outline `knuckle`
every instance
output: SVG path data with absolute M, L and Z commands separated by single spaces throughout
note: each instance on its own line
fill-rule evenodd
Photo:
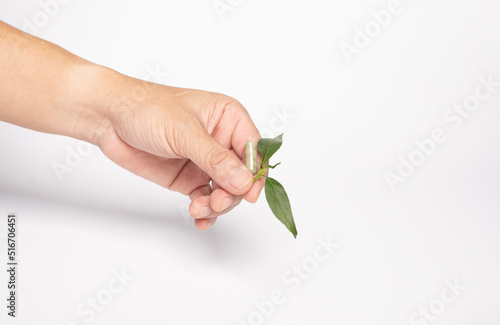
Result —
M 246 110 L 242 104 L 236 99 L 232 97 L 226 95 L 220 94 L 221 97 L 216 101 L 218 107 L 216 107 L 225 111 L 229 110 L 240 111 L 246 111 Z
M 212 169 L 221 169 L 221 167 L 225 165 L 225 164 L 231 157 L 231 152 L 218 147 L 214 147 L 210 148 L 207 155 L 209 164 Z

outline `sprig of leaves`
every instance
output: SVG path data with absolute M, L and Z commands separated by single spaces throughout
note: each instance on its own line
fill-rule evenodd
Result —
M 281 147 L 283 134 L 282 134 L 274 138 L 264 138 L 260 139 L 257 145 L 257 149 L 263 158 L 258 171 L 254 179 L 254 182 L 262 177 L 266 177 L 265 186 L 265 191 L 266 199 L 273 213 L 288 229 L 294 236 L 296 238 L 298 233 L 294 221 L 290 203 L 288 196 L 283 186 L 273 178 L 264 176 L 264 175 L 268 169 L 273 169 L 281 163 L 270 165 L 268 164 L 269 160 Z

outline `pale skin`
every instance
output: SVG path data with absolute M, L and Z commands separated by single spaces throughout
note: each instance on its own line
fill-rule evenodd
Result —
M 248 140 L 258 142 L 260 135 L 246 110 L 236 99 L 220 94 L 198 90 L 178 88 L 151 83 L 129 77 L 76 56 L 55 45 L 20 31 L 0 21 L 0 120 L 37 131 L 67 136 L 89 142 L 99 147 L 106 156 L 118 165 L 135 174 L 166 188 L 189 196 L 191 200 L 189 211 L 198 229 L 205 230 L 214 224 L 217 217 L 230 211 L 244 199 L 252 203 L 256 202 L 264 186 L 264 177 L 253 183 L 253 176 L 243 163 L 245 144 Z

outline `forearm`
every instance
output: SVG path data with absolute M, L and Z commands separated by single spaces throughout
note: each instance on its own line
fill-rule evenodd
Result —
M 118 95 L 116 83 L 121 80 L 115 72 L 84 60 L 55 45 L 20 31 L 0 21 L 0 120 L 38 131 L 69 136 L 96 144 L 98 140 L 95 135 L 102 132 L 108 122 L 107 112 Z

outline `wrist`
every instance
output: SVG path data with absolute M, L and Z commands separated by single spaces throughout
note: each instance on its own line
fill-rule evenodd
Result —
M 116 109 L 121 98 L 120 91 L 122 87 L 124 76 L 113 70 L 83 60 L 74 65 L 67 74 L 69 79 L 65 83 L 69 89 L 65 103 L 69 102 L 75 109 L 71 112 L 73 119 L 73 128 L 68 130 L 69 136 L 91 143 L 98 146 L 103 138 L 112 128 L 113 113 Z

